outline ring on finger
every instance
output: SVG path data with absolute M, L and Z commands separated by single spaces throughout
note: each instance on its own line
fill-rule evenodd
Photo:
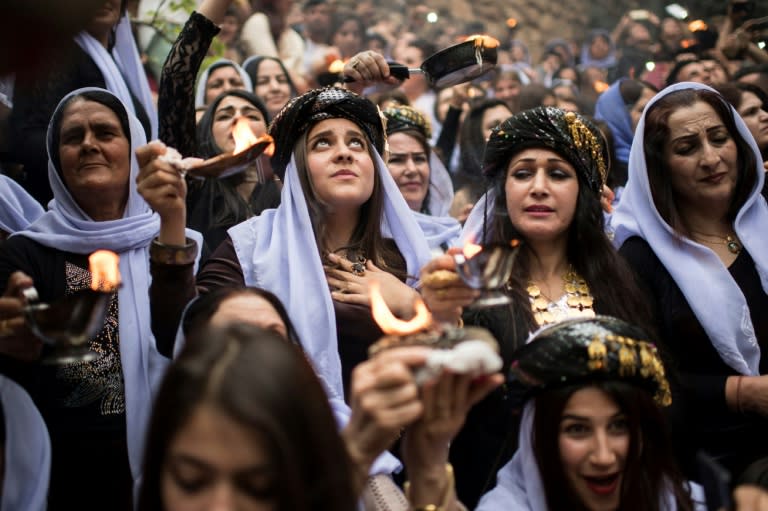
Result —
M 0 321 L 0 337 L 6 337 L 10 336 L 13 331 L 10 327 L 9 324 L 9 319 L 5 319 Z

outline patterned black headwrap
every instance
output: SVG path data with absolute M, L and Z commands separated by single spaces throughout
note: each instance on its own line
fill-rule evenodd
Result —
M 370 101 L 348 90 L 336 87 L 325 88 L 312 90 L 292 100 L 276 115 L 269 128 L 269 134 L 273 137 L 275 144 L 275 152 L 271 160 L 274 171 L 282 180 L 293 153 L 295 142 L 316 123 L 326 119 L 341 118 L 348 119 L 359 126 L 379 153 L 383 154 L 386 140 L 382 118 L 376 105 Z
M 387 107 L 383 112 L 387 120 L 386 129 L 387 135 L 406 130 L 415 130 L 421 133 L 427 141 L 431 139 L 431 126 L 429 120 L 417 110 L 409 106 L 403 105 Z
M 649 341 L 646 333 L 639 328 L 612 317 L 598 316 L 593 318 L 567 320 L 539 330 L 528 343 L 519 350 L 510 368 L 512 385 L 521 385 L 532 392 L 595 381 L 622 381 L 642 387 L 653 395 L 658 405 L 665 406 L 671 405 L 671 394 L 664 367 L 654 345 Z
M 607 176 L 608 154 L 605 139 L 597 127 L 590 121 L 581 115 L 552 107 L 538 107 L 515 114 L 493 129 L 485 150 L 483 168 L 484 175 L 491 179 L 506 169 L 513 155 L 530 148 L 546 148 L 552 150 L 570 162 L 589 185 L 590 189 L 599 194 Z

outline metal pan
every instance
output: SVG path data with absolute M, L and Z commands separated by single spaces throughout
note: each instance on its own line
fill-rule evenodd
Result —
M 391 75 L 401 80 L 405 80 L 415 73 L 423 74 L 430 85 L 440 88 L 449 87 L 470 81 L 488 72 L 496 66 L 498 41 L 486 36 L 479 36 L 444 49 L 427 58 L 419 68 L 409 68 L 401 64 L 393 62 L 388 63 Z

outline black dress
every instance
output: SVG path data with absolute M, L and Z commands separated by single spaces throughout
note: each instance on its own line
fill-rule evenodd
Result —
M 119 346 L 118 301 L 116 292 L 111 299 L 104 328 L 90 343 L 91 349 L 101 354 L 95 361 L 60 366 L 19 362 L 0 355 L 0 372 L 17 381 L 27 390 L 44 418 L 51 437 L 52 463 L 48 510 L 91 509 L 131 509 L 132 481 L 127 451 L 124 386 Z M 87 255 L 69 253 L 46 247 L 26 237 L 14 236 L 7 240 L 0 251 L 0 289 L 4 289 L 12 272 L 23 271 L 33 279 L 42 301 L 47 303 L 90 286 L 91 276 L 88 270 Z
M 768 455 L 768 419 L 755 414 L 741 414 L 730 411 L 726 403 L 725 394 L 726 378 L 739 374 L 722 360 L 673 278 L 644 239 L 632 237 L 625 242 L 620 250 L 646 286 L 654 303 L 654 315 L 662 349 L 679 374 L 679 399 L 673 399 L 673 412 L 685 418 L 677 424 L 673 423 L 673 441 L 684 455 L 691 456 L 698 449 L 703 449 L 712 455 L 736 477 L 752 462 Z M 753 261 L 747 250 L 742 250 L 728 270 L 746 298 L 757 340 L 763 354 L 768 353 L 768 298 L 762 287 Z M 689 458 L 681 460 L 691 477 L 696 477 L 693 461 Z M 760 362 L 760 374 L 768 374 L 768 356 L 763 355 Z

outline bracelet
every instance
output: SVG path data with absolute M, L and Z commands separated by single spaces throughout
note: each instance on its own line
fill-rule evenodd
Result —
M 738 413 L 743 413 L 741 401 L 740 397 L 741 391 L 741 386 L 743 378 L 743 375 L 739 375 L 737 378 L 735 397 L 735 408 Z
M 150 260 L 157 263 L 169 265 L 186 265 L 194 263 L 197 256 L 198 249 L 196 241 L 186 237 L 186 245 L 181 246 L 175 245 L 167 245 L 160 242 L 155 238 L 150 245 L 149 250 Z
M 429 504 L 411 507 L 411 511 L 444 511 L 447 509 L 448 501 L 454 491 L 455 485 L 454 471 L 452 465 L 449 463 L 445 463 L 445 471 L 447 482 L 447 484 L 439 505 Z M 404 492 L 410 503 L 410 482 L 406 481 L 404 484 Z

